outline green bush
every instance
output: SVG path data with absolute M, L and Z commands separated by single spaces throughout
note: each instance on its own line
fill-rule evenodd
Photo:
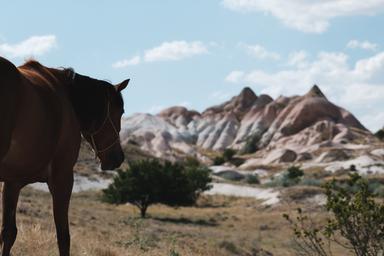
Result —
M 119 170 L 112 183 L 107 189 L 103 190 L 103 197 L 104 201 L 115 204 L 131 203 L 140 209 L 141 216 L 145 217 L 147 209 L 151 204 L 160 203 L 172 206 L 182 206 L 193 205 L 196 201 L 199 195 L 204 191 L 210 189 L 209 184 L 211 181 L 209 169 L 206 168 L 193 161 L 186 161 L 186 163 L 176 163 L 166 162 L 163 164 L 156 160 L 143 160 L 131 163 L 130 168 L 124 171 Z
M 310 186 L 314 186 L 319 187 L 323 184 L 323 181 L 321 179 L 313 178 L 304 178 L 300 181 L 300 185 Z
M 246 182 L 249 184 L 260 184 L 260 180 L 258 175 L 256 174 L 250 174 L 252 175 L 247 175 L 246 178 Z
M 327 198 L 326 209 L 331 215 L 326 221 L 326 225 L 316 225 L 313 219 L 303 213 L 301 209 L 298 210 L 298 216 L 293 219 L 287 214 L 284 215 L 291 225 L 294 235 L 295 248 L 298 255 L 316 255 L 325 256 L 332 255 L 331 244 L 336 243 L 358 256 L 372 256 L 381 255 L 384 251 L 384 205 L 373 200 L 374 194 L 370 191 L 368 181 L 357 174 L 353 172 L 345 186 L 341 186 L 335 181 L 329 182 L 324 186 Z
M 301 178 L 304 174 L 303 169 L 302 171 L 299 167 L 295 166 L 292 166 L 287 169 L 286 177 L 287 179 L 291 179 L 292 180 Z
M 269 182 L 265 185 L 272 187 L 279 187 L 277 186 L 288 187 L 293 186 L 299 184 L 304 174 L 303 169 L 302 171 L 299 167 L 293 166 L 291 167 L 290 167 L 284 172 L 279 176 L 275 177 Z
M 380 130 L 374 134 L 378 139 L 383 140 L 384 140 L 384 129 L 382 129 Z
M 369 181 L 368 182 L 368 188 L 371 193 L 376 197 L 384 197 L 384 184 L 381 182 L 377 180 L 371 180 Z
M 241 165 L 246 161 L 242 158 L 233 157 L 229 162 L 237 167 Z
M 242 164 L 244 161 L 243 159 L 235 158 L 234 157 L 236 153 L 236 151 L 232 149 L 228 148 L 229 149 L 225 149 L 221 156 L 216 156 L 213 161 L 214 163 L 214 165 L 221 165 L 227 162 L 231 162 L 233 164 L 237 166 Z
M 236 153 L 236 151 L 232 149 L 228 148 L 229 149 L 225 149 L 223 153 L 223 157 L 226 162 L 230 162 L 233 158 Z
M 225 161 L 223 157 L 222 156 L 218 156 L 214 158 L 214 165 L 221 165 L 225 163 Z
M 246 139 L 246 142 L 244 146 L 241 151 L 242 154 L 250 154 L 255 153 L 258 149 L 257 143 L 258 143 L 260 139 L 260 135 L 258 134 L 254 134 L 250 136 Z

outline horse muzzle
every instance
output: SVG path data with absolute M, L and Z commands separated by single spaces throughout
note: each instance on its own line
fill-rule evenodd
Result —
M 105 161 L 101 160 L 101 169 L 104 171 L 109 170 L 113 170 L 119 168 L 123 162 L 125 158 L 123 152 L 119 152 L 121 153 L 110 154 Z

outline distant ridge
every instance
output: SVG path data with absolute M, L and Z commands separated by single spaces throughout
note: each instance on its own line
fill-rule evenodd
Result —
M 276 149 L 288 149 L 296 154 L 298 159 L 307 159 L 309 155 L 316 156 L 323 144 L 334 147 L 350 143 L 369 143 L 374 137 L 356 118 L 353 114 L 329 101 L 318 86 L 314 85 L 308 92 L 301 96 L 286 97 L 282 96 L 276 99 L 264 94 L 259 96 L 249 87 L 243 88 L 240 93 L 224 103 L 208 108 L 201 113 L 184 107 L 176 106 L 165 109 L 155 116 L 147 114 L 136 114 L 125 119 L 122 126 L 122 133 L 123 143 L 127 141 L 133 141 L 144 151 L 154 156 L 173 160 L 188 155 L 192 155 L 204 161 L 209 161 L 210 156 L 209 152 L 221 151 L 227 148 L 231 148 L 242 151 L 251 144 L 251 148 L 255 150 L 266 159 Z M 306 157 L 300 157 L 301 153 L 306 153 Z

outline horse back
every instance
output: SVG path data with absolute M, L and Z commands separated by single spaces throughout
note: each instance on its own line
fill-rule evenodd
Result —
M 0 57 L 0 118 L 1 122 L 0 127 L 0 162 L 4 157 L 10 147 L 12 130 L 14 129 L 16 116 L 17 107 L 19 102 L 18 100 L 18 96 L 20 93 L 20 84 L 21 82 L 19 73 L 17 68 L 10 62 L 4 58 Z
M 34 61 L 31 61 L 17 68 L 18 78 L 17 82 L 21 90 L 16 99 L 19 103 L 15 112 L 16 119 L 12 134 L 11 145 L 6 155 L 3 159 L 3 167 L 5 166 L 11 170 L 6 172 L 0 173 L 3 178 L 10 180 L 19 177 L 27 177 L 32 181 L 44 181 L 51 174 L 53 165 L 59 151 L 63 152 L 62 148 L 71 145 L 75 148 L 77 143 L 73 138 L 73 134 L 77 134 L 75 116 L 71 111 L 71 106 L 65 91 L 65 85 L 52 71 L 45 67 Z M 75 159 L 70 160 L 74 163 Z

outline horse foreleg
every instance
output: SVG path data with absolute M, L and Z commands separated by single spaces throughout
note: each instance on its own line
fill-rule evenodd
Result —
M 73 184 L 73 174 L 69 175 L 65 175 L 68 177 L 56 177 L 49 181 L 48 184 L 52 196 L 53 202 L 53 209 L 54 219 L 56 227 L 57 240 L 60 254 L 60 256 L 70 256 L 70 238 L 68 218 L 68 213 L 70 200 Z
M 12 247 L 16 239 L 17 234 L 16 217 L 16 212 L 17 204 L 21 188 L 26 184 L 15 182 L 4 182 L 3 187 L 2 196 L 3 214 L 1 235 L 1 239 L 3 243 L 2 256 L 9 256 Z

